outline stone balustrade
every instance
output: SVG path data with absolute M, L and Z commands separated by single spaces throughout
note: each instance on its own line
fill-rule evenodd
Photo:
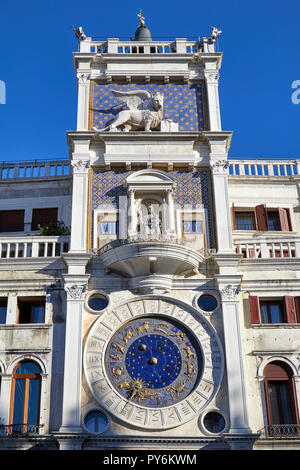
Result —
M 11 162 L 6 162 L 0 163 L 0 181 L 15 180 L 26 180 L 33 178 L 41 178 L 56 177 L 54 178 L 69 176 L 71 173 L 69 160 L 56 160 L 54 161 L 26 161 L 22 162 L 20 161 L 15 163 Z
M 243 255 L 243 258 L 251 259 L 272 258 L 300 258 L 300 238 L 290 238 L 286 239 L 278 238 L 272 238 L 256 240 L 252 238 L 253 239 L 244 239 L 234 240 L 234 244 L 236 249 L 236 252 Z
M 34 258 L 57 257 L 64 253 L 67 253 L 69 249 L 69 236 L 21 236 L 17 237 L 0 237 L 0 259 L 15 259 Z
M 144 42 L 140 41 L 121 41 L 117 38 L 111 38 L 104 41 L 83 41 L 81 44 L 81 51 L 94 53 L 109 54 L 175 54 L 191 54 L 203 51 L 203 44 L 199 41 L 189 41 L 185 38 L 181 38 L 167 41 L 148 41 Z
M 230 160 L 229 169 L 229 175 L 236 176 L 253 176 L 257 177 L 261 176 L 264 177 L 268 176 L 270 177 L 295 176 L 300 175 L 300 160 L 282 160 L 278 161 L 272 160 Z

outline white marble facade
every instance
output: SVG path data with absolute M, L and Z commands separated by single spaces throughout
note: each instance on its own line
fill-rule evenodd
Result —
M 32 170 L 25 176 L 19 172 L 20 164 L 3 166 L 0 183 L 0 211 L 25 210 L 24 231 L 4 231 L 0 234 L 1 252 L 0 308 L 7 313 L 0 326 L 0 449 L 30 448 L 34 444 L 46 449 L 112 449 L 122 440 L 122 448 L 159 448 L 164 445 L 176 449 L 299 449 L 299 400 L 300 318 L 298 309 L 300 244 L 299 193 L 300 169 L 297 162 L 252 162 L 227 160 L 233 133 L 222 130 L 218 92 L 218 80 L 222 54 L 215 51 L 213 36 L 194 43 L 179 38 L 172 42 L 123 42 L 113 38 L 99 43 L 85 36 L 80 39 L 80 50 L 72 55 L 78 80 L 77 129 L 67 133 L 71 161 L 61 162 L 62 168 L 69 166 L 72 171 L 57 170 L 54 162 L 46 164 L 46 170 Z M 203 121 L 198 129 L 188 127 L 183 108 L 173 120 L 171 95 L 165 100 L 161 128 L 153 129 L 94 129 L 93 123 L 104 104 L 97 101 L 97 83 L 104 94 L 114 87 L 139 88 L 164 86 L 164 92 L 181 93 L 180 86 L 188 85 L 192 91 L 202 84 Z M 121 389 L 138 382 L 125 380 L 122 354 L 149 325 L 158 327 L 167 342 L 166 325 L 175 325 L 175 350 L 183 351 L 183 337 L 190 338 L 182 355 L 181 371 L 168 390 L 168 399 L 162 404 L 163 386 L 157 394 L 141 388 L 126 396 Z M 16 367 L 23 362 L 35 363 L 40 371 L 39 412 L 32 430 L 25 415 L 21 434 L 13 439 Z M 42 237 L 30 227 L 33 208 L 58 207 L 58 218 L 71 228 L 71 235 Z M 276 409 L 289 415 L 277 423 L 270 399 L 271 387 L 282 384 L 289 387 L 290 410 Z M 20 302 L 36 298 L 45 303 L 44 322 L 20 321 Z M 110 370 L 107 365 L 109 347 L 115 347 L 116 366 Z M 102 419 L 93 430 L 88 422 L 92 412 Z M 281 382 L 271 375 L 273 370 L 282 371 Z M 260 226 L 262 210 L 268 220 L 265 227 Z M 125 328 L 134 321 L 137 329 Z M 126 354 L 127 373 L 131 366 Z M 205 296 L 211 303 L 211 308 L 204 302 Z M 196 383 L 185 393 L 193 379 Z

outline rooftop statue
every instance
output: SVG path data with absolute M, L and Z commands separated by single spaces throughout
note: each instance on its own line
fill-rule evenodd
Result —
M 158 127 L 162 121 L 163 113 L 163 101 L 164 97 L 162 93 L 157 92 L 151 93 L 145 90 L 135 90 L 123 92 L 121 91 L 112 90 L 112 93 L 130 109 L 120 111 L 112 123 L 100 130 L 94 127 L 93 129 L 97 131 L 118 131 L 122 129 L 126 132 L 133 130 L 142 130 L 149 131 Z

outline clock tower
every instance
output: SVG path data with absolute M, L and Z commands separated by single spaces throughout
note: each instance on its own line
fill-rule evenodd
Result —
M 244 382 L 244 369 L 240 331 L 240 291 L 241 275 L 235 270 L 240 257 L 233 248 L 231 220 L 228 199 L 228 153 L 232 133 L 222 130 L 218 91 L 218 82 L 222 56 L 216 47 L 219 30 L 212 27 L 210 35 L 198 39 L 180 38 L 166 41 L 153 38 L 140 12 L 140 22 L 134 37 L 127 41 L 114 38 L 99 41 L 87 36 L 81 28 L 76 30 L 80 50 L 73 54 L 78 86 L 77 129 L 67 133 L 73 174 L 71 250 L 63 256 L 68 269 L 63 276 L 66 294 L 66 322 L 65 355 L 61 425 L 57 437 L 62 449 L 112 449 L 121 442 L 122 448 L 160 448 L 188 449 L 211 448 L 217 449 L 252 448 L 256 436 L 249 427 Z

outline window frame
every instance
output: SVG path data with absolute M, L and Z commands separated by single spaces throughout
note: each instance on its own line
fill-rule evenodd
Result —
M 17 299 L 17 319 L 16 323 L 20 325 L 33 324 L 45 324 L 46 310 L 46 299 L 41 297 L 33 298 L 35 297 L 27 298 L 29 299 L 22 297 Z M 21 322 L 20 324 L 20 309 L 19 302 L 22 303 L 26 303 L 31 304 L 30 321 L 31 322 Z M 37 306 L 43 306 L 44 308 L 44 318 L 43 322 L 34 322 L 34 307 L 36 307 Z
M 292 225 L 291 221 L 290 208 L 274 207 L 266 207 L 266 204 L 260 204 L 254 207 L 235 207 L 233 202 L 232 207 L 232 220 L 233 230 L 244 231 L 253 231 L 276 232 L 292 232 Z M 254 228 L 252 229 L 245 229 L 237 228 L 236 216 L 243 213 L 248 214 L 253 216 Z M 276 230 L 270 230 L 268 213 L 278 213 L 278 220 L 280 228 Z
M 264 378 L 264 386 L 266 406 L 267 418 L 269 426 L 280 425 L 299 424 L 299 416 L 295 383 L 293 372 L 289 365 L 282 361 L 276 361 L 270 362 L 265 366 L 263 374 Z M 293 423 L 274 423 L 273 421 L 271 403 L 270 392 L 270 388 L 269 386 L 270 382 L 279 384 L 283 383 L 287 384 L 289 396 L 290 406 L 290 415 L 291 413 Z M 282 376 L 273 376 L 267 376 L 266 371 L 267 368 L 275 364 L 282 368 Z M 282 406 L 279 411 L 280 411 L 280 416 L 283 417 Z M 278 397 L 278 390 L 276 390 L 276 394 Z
M 34 425 L 39 426 L 40 422 L 41 398 L 42 377 L 42 373 L 40 367 L 36 362 L 29 360 L 24 359 L 18 362 L 16 366 L 14 367 L 12 375 L 11 390 L 10 400 L 9 419 L 9 427 L 8 434 L 13 434 L 13 425 L 22 425 L 21 432 L 25 434 L 28 430 L 28 425 Z M 37 399 L 38 407 L 36 411 L 37 423 L 28 423 L 28 409 L 30 394 L 30 381 L 38 379 L 38 397 Z M 14 412 L 16 384 L 17 380 L 24 380 L 24 393 L 22 409 L 22 423 L 14 423 Z M 38 367 L 40 371 L 39 373 L 27 373 L 17 374 L 16 372 L 19 367 L 25 363 L 31 363 Z

